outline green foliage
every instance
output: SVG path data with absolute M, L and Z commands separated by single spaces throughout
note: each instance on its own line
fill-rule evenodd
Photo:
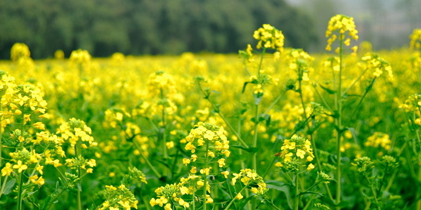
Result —
M 246 0 L 232 0 L 228 1 L 218 0 L 189 1 L 185 0 L 166 0 L 162 1 L 144 0 L 135 1 L 127 0 L 116 1 L 108 0 L 87 1 L 83 0 L 63 1 L 18 0 L 14 1 L 2 1 L 0 7 L 0 18 L 2 22 L 0 26 L 0 59 L 10 59 L 9 50 L 14 43 L 19 42 L 25 43 L 33 50 L 32 54 L 34 58 L 53 57 L 55 50 L 62 49 L 68 58 L 71 51 L 79 48 L 87 50 L 94 56 L 109 56 L 115 52 L 121 52 L 125 54 L 176 54 L 187 51 L 198 52 L 206 51 L 222 53 L 231 53 L 236 51 L 252 40 L 251 34 L 255 28 L 269 22 L 284 30 L 287 42 L 292 47 L 307 48 L 309 44 L 317 40 L 311 19 L 288 5 L 282 0 L 266 0 L 262 1 Z

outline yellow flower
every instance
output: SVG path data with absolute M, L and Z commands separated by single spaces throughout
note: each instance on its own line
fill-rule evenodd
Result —
M 296 156 L 302 159 L 303 159 L 306 153 L 304 150 L 298 149 L 297 150 Z
M 229 172 L 230 171 L 225 171 L 221 172 L 222 176 L 223 174 L 225 178 L 228 178 Z
M 18 169 L 19 174 L 20 173 L 28 168 L 27 165 L 22 164 L 22 162 L 20 159 L 17 164 L 18 165 L 14 165 L 13 167 L 14 169 Z
M 164 208 L 166 210 L 172 210 L 171 205 L 170 203 L 167 203 Z
M 1 169 L 2 176 L 11 176 L 9 175 L 13 172 L 12 165 L 13 164 L 7 163 L 6 164 L 2 170 Z
M 175 144 L 174 143 L 173 141 L 170 141 L 166 143 L 166 147 L 169 149 L 173 148 Z
M 29 179 L 31 182 L 35 184 L 42 185 L 46 182 L 45 181 L 42 177 L 42 176 L 38 178 L 38 175 L 34 175 L 34 176 L 29 177 Z
M 243 197 L 241 193 L 238 193 L 235 197 L 236 199 L 241 200 Z
M 154 198 L 152 198 L 149 203 L 150 203 L 150 204 L 152 207 L 156 205 L 157 205 L 156 199 Z
M 311 163 L 310 163 L 307 168 L 308 171 L 309 169 L 309 171 L 315 168 L 315 166 Z
M 183 158 L 183 164 L 186 165 L 187 165 L 191 162 L 190 159 L 186 158 Z

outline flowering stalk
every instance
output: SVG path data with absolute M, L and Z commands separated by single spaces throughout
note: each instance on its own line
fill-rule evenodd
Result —
M 162 148 L 164 155 L 164 159 L 166 159 L 168 158 L 168 154 L 166 146 L 166 117 L 165 106 L 162 106 L 161 115 L 162 124 L 161 127 L 160 132 L 162 139 L 161 138 L 162 144 Z M 165 97 L 163 88 L 160 88 L 160 94 L 161 100 L 166 100 Z
M 342 66 L 343 58 L 343 43 L 344 35 L 340 33 L 339 37 L 339 41 L 340 45 L 339 50 L 339 71 L 337 81 L 338 85 L 336 90 L 335 99 L 335 110 L 337 113 L 337 117 L 335 120 L 335 124 L 337 133 L 336 146 L 337 152 L 336 150 L 337 158 L 337 166 L 336 172 L 337 176 L 336 177 L 337 181 L 336 190 L 336 204 L 339 204 L 341 200 L 341 149 L 340 151 L 341 145 L 341 137 L 342 131 L 341 133 L 342 125 L 342 72 L 343 64 Z M 341 207 L 337 207 L 338 210 Z
M 341 201 L 341 151 L 340 149 L 342 145 L 341 142 L 341 136 L 343 131 L 342 124 L 342 83 L 343 61 L 343 55 L 344 45 L 349 46 L 352 39 L 357 40 L 358 38 L 358 31 L 354 28 L 356 28 L 353 18 L 342 15 L 336 15 L 330 19 L 327 29 L 326 33 L 326 37 L 328 37 L 326 49 L 328 51 L 332 50 L 332 43 L 338 38 L 339 43 L 339 47 L 335 51 L 339 56 L 339 58 L 331 58 L 331 64 L 333 68 L 334 84 L 334 90 L 336 91 L 334 97 L 334 105 L 335 119 L 334 123 L 336 131 L 336 153 L 337 157 L 336 174 L 337 185 L 336 186 L 336 204 L 339 204 Z M 357 49 L 357 46 L 352 47 L 354 54 Z M 338 62 L 338 65 L 333 65 L 334 60 Z M 337 210 L 342 209 L 338 205 L 336 208 Z M 346 38 L 346 32 L 348 32 L 349 37 Z

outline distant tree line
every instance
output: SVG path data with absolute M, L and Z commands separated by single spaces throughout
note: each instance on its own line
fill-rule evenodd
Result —
M 135 0 L 15 0 L 0 2 L 0 59 L 10 59 L 10 47 L 18 41 L 27 44 L 32 52 L 31 57 L 36 58 L 52 57 L 57 49 L 63 50 L 68 58 L 71 51 L 79 48 L 88 50 L 93 56 L 109 56 L 114 52 L 137 55 L 142 54 L 177 54 L 185 51 L 196 52 L 206 51 L 211 52 L 225 53 L 236 52 L 240 49 L 245 49 L 247 43 L 254 43 L 252 37 L 253 31 L 260 27 L 263 23 L 268 23 L 283 31 L 286 38 L 286 46 L 305 48 L 317 41 L 317 36 L 311 19 L 303 13 L 290 6 L 283 0 Z

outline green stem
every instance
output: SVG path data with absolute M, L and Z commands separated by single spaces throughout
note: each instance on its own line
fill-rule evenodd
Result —
M 203 210 L 206 210 L 207 208 L 206 201 L 207 201 L 206 197 L 207 193 L 207 175 L 205 172 L 204 177 L 204 184 L 203 199 L 204 199 L 203 202 Z M 203 168 L 207 169 L 208 167 L 208 152 L 209 146 L 209 142 L 207 139 L 206 143 L 205 158 L 205 167 Z
M 142 157 L 145 161 L 147 165 L 151 168 L 157 178 L 161 178 L 162 176 L 150 162 L 144 155 L 141 151 L 140 153 Z
M 324 171 L 323 170 L 318 154 L 316 147 L 315 140 L 312 134 L 310 137 L 313 149 L 313 153 L 315 157 L 317 166 L 318 166 L 318 171 L 320 172 Z M 332 196 L 332 194 L 329 187 L 328 188 L 328 184 L 324 183 L 324 186 L 327 193 L 331 201 L 335 201 L 334 200 Z
M 262 51 L 260 60 L 258 70 L 257 75 L 260 76 L 260 71 L 262 67 L 263 60 L 266 50 L 265 46 Z
M 312 200 L 316 199 L 315 198 L 315 195 L 313 195 L 307 203 L 305 207 L 304 206 L 303 210 L 307 210 L 310 206 L 312 202 Z
M 147 210 L 151 210 L 150 205 L 149 207 L 149 202 L 147 201 L 146 196 L 143 196 L 142 199 L 145 204 Z
M 195 195 L 195 191 L 193 191 L 192 198 L 193 198 L 192 201 L 192 209 L 195 210 L 196 209 L 195 204 L 195 199 L 196 201 Z
M 241 137 L 236 131 L 233 127 L 224 116 L 220 111 L 218 107 L 215 104 L 210 98 L 210 93 L 206 93 L 203 89 L 200 82 L 198 82 L 198 85 L 200 90 L 205 97 L 205 99 L 209 101 L 209 102 L 212 106 L 215 112 L 222 118 L 225 123 L 230 129 L 234 134 L 242 145 L 246 148 L 250 148 L 249 147 L 244 141 Z
M 313 84 L 313 87 L 316 93 L 323 103 L 325 107 L 329 109 L 329 111 L 333 112 L 333 110 L 329 105 L 324 98 L 320 93 L 317 88 L 317 85 L 315 84 Z
M 162 105 L 161 116 L 162 114 L 162 125 L 160 130 L 162 137 L 162 147 L 164 158 L 165 159 L 169 158 L 168 157 L 168 154 L 166 146 L 166 116 L 165 107 L 166 106 Z M 160 96 L 162 101 L 166 100 L 163 89 L 161 87 L 160 92 Z
M 271 110 L 274 105 L 278 103 L 280 99 L 284 96 L 287 91 L 286 89 L 285 91 L 281 92 L 283 93 L 279 95 L 269 106 L 263 113 L 265 115 Z
M 336 191 L 336 204 L 339 204 L 341 200 L 341 150 L 340 152 L 341 144 L 341 134 L 342 124 L 341 120 L 342 116 L 342 81 L 343 59 L 343 48 L 344 34 L 340 34 L 339 37 L 340 46 L 339 51 L 339 65 L 338 84 L 337 91 L 335 95 L 335 108 L 337 112 L 337 118 L 335 121 L 337 132 L 337 166 L 337 174 L 336 178 L 337 182 Z M 338 206 L 337 205 L 336 209 L 339 210 L 342 208 Z
M 304 118 L 302 119 L 306 119 L 307 117 L 305 106 L 304 99 L 303 101 L 302 86 L 302 81 L 300 77 L 299 80 L 299 86 L 298 90 L 300 97 L 301 103 L 303 108 L 303 112 Z
M 362 74 L 360 74 L 358 78 L 354 80 L 352 84 L 344 91 L 343 90 L 342 96 L 343 96 L 356 84 L 369 69 L 368 67 Z
M 392 175 L 388 182 L 387 186 L 386 186 L 384 191 L 388 192 L 392 185 L 399 171 L 400 170 L 395 170 Z M 398 153 L 397 152 L 397 157 L 401 157 L 400 156 L 406 147 L 407 145 L 407 141 L 405 141 L 405 142 Z
M 18 210 L 22 210 L 23 209 L 22 204 L 22 200 L 23 200 L 22 196 L 23 180 L 23 170 L 20 174 L 19 172 L 19 176 L 18 180 L 19 178 L 18 194 Z
M 259 106 L 258 103 L 255 107 L 255 115 L 254 122 L 255 120 L 253 141 L 252 147 L 255 148 L 257 147 L 258 133 L 259 115 Z M 257 171 L 257 152 L 254 152 L 252 158 L 252 168 Z
M 371 90 L 374 83 L 376 79 L 375 77 L 371 82 L 369 86 L 366 90 L 365 92 L 359 101 L 356 107 L 350 116 L 351 116 L 350 122 L 351 121 L 356 117 L 358 116 L 356 114 L 360 107 L 362 103 L 362 102 L 365 98 L 369 91 Z
M 271 162 L 266 169 L 262 176 L 262 177 L 264 180 L 267 175 L 269 171 L 275 162 L 276 160 L 276 155 L 272 160 Z
M 7 177 L 3 180 L 3 183 L 0 190 L 0 199 L 3 194 L 4 190 L 6 186 L 7 180 L 9 176 L 5 176 Z
M 77 169 L 78 184 L 77 182 L 78 189 L 77 187 L 77 198 L 78 210 L 82 210 L 82 205 L 81 192 L 82 188 L 81 179 L 81 170 L 79 166 Z M 75 155 L 76 158 L 78 158 L 78 150 L 77 145 L 78 144 L 74 145 Z
M 419 199 L 421 195 L 420 196 L 421 192 L 420 194 L 418 189 L 417 192 L 418 190 L 417 195 L 417 197 L 416 197 L 418 200 L 416 204 L 417 208 L 415 209 L 421 209 L 421 200 L 419 200 Z M 418 182 L 419 184 L 419 182 L 421 179 L 421 167 L 419 167 L 418 170 L 418 175 L 417 180 L 418 178 Z M 418 184 L 418 188 L 420 185 Z
M 274 203 L 265 197 L 263 198 L 270 204 L 271 204 L 272 207 L 277 210 L 281 210 L 281 208 L 277 207 Z
M 295 190 L 294 205 L 294 210 L 298 210 L 299 208 L 300 197 L 299 194 L 300 193 L 299 186 L 299 175 L 297 172 L 295 175 Z
M 381 208 L 380 208 L 376 192 L 372 183 L 370 183 L 370 181 L 368 177 L 365 178 L 368 180 L 368 181 L 370 185 L 370 186 L 373 196 L 374 199 L 378 210 L 381 210 Z
M 236 198 L 236 195 L 225 208 L 224 210 L 229 210 L 229 207 L 232 205 Z M 244 190 L 245 190 L 247 186 L 245 186 L 239 191 L 238 195 L 239 194 Z

